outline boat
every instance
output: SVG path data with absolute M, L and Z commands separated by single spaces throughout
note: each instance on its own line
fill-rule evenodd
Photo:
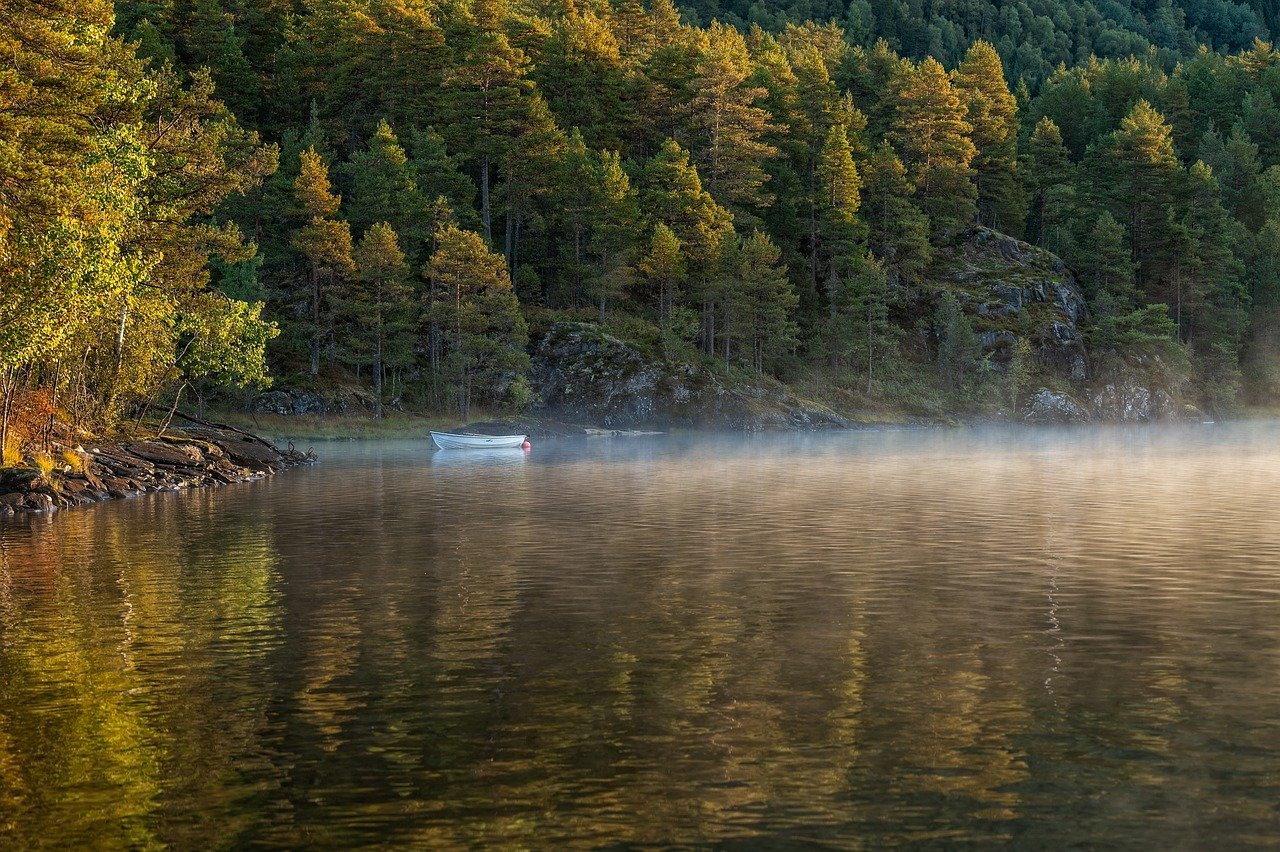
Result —
M 441 449 L 477 449 L 520 448 L 526 441 L 527 435 L 513 435 L 499 436 L 459 433 L 449 433 L 430 431 L 431 436 L 435 444 Z

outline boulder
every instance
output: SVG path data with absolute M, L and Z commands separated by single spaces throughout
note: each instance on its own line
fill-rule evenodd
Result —
M 1067 394 L 1045 388 L 1041 388 L 1033 393 L 1023 407 L 1022 418 L 1024 422 L 1032 424 L 1064 424 L 1088 422 L 1090 418 L 1086 410 Z
M 37 513 L 52 512 L 56 509 L 53 498 L 49 495 L 44 493 L 28 493 L 25 497 L 20 507 L 28 512 Z
M 225 433 L 216 441 L 234 464 L 261 472 L 273 472 L 285 467 L 285 460 L 278 450 L 262 441 L 245 436 L 237 440 Z
M 1108 355 L 1101 358 L 1090 386 L 1090 408 L 1095 419 L 1116 422 L 1136 423 L 1206 419 L 1202 411 L 1182 403 L 1181 398 L 1186 377 L 1153 354 L 1123 357 Z
M 333 406 L 321 395 L 313 392 L 296 390 L 272 390 L 258 395 L 253 402 L 253 411 L 287 416 L 308 415 L 322 415 L 329 414 Z M 345 405 L 337 405 L 338 409 L 345 410 Z
M 161 441 L 135 441 L 127 445 L 128 450 L 134 455 L 157 464 L 164 464 L 176 466 L 189 466 L 204 463 L 203 453 L 196 447 L 189 444 L 173 444 Z

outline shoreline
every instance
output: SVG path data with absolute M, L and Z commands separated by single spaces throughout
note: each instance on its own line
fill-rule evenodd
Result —
M 169 492 L 259 480 L 288 469 L 317 461 L 315 454 L 296 450 L 291 443 L 284 449 L 269 440 L 231 426 L 188 418 L 192 425 L 176 429 L 161 437 L 130 437 L 82 441 L 62 451 L 50 464 L 39 467 L 0 467 L 0 520 L 26 514 L 43 514 L 146 493 Z

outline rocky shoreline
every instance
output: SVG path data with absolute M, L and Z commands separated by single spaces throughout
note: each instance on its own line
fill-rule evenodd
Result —
M 0 518 L 22 513 L 45 513 L 115 498 L 126 498 L 134 495 L 254 481 L 294 466 L 316 462 L 315 454 L 288 447 L 283 449 L 260 437 L 220 424 L 201 423 L 158 437 L 95 441 L 86 439 L 71 445 L 70 441 L 43 467 L 0 468 Z

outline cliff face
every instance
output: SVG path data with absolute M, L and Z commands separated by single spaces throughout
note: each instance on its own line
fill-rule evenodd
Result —
M 1054 254 L 986 228 L 972 227 L 938 251 L 914 309 L 923 313 L 932 309 L 928 301 L 944 290 L 956 293 L 981 342 L 983 354 L 992 368 L 1005 371 L 1018 338 L 1029 340 L 1046 386 L 1032 388 L 1013 417 L 1030 422 L 1145 422 L 1203 418 L 1203 414 L 1187 403 L 1188 376 L 1157 356 L 1089 350 L 1083 329 L 1088 319 L 1086 302 L 1074 274 Z
M 1061 260 L 1051 253 L 986 228 L 974 227 L 966 230 L 953 243 L 939 249 L 928 275 L 929 286 L 920 294 L 926 303 L 944 290 L 955 293 L 980 339 L 984 355 L 997 370 L 1006 368 L 1015 343 L 1020 336 L 1029 340 L 1040 364 L 1050 373 L 1076 384 L 1087 380 L 1090 366 L 1080 327 L 1087 315 L 1085 300 L 1074 277 Z M 928 316 L 932 305 L 921 304 L 916 308 Z

